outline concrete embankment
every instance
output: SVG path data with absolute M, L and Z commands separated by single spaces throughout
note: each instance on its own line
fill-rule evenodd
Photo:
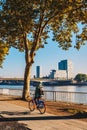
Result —
M 44 86 L 58 86 L 71 85 L 87 85 L 87 82 L 81 82 L 77 83 L 79 82 L 75 82 L 72 80 L 63 80 L 49 79 L 31 79 L 30 84 L 34 86 L 38 85 L 38 84 L 41 80 Z M 23 78 L 22 80 L 12 79 L 11 80 L 9 79 L 10 80 L 6 79 L 2 80 L 4 79 L 0 80 L 0 85 L 23 85 L 24 83 Z

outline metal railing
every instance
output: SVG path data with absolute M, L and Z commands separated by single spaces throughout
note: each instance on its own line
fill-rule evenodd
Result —
M 87 104 L 87 92 L 74 92 L 60 91 L 44 91 L 44 96 L 45 100 L 58 101 L 60 101 L 70 103 L 86 104 Z M 22 96 L 22 89 L 0 89 L 0 94 L 3 94 L 17 96 Z M 33 89 L 31 92 L 32 93 L 34 93 Z
M 83 104 L 87 104 L 87 92 L 73 92 L 59 91 L 45 91 L 44 93 L 45 97 L 44 95 L 45 99 L 55 101 L 60 101 L 67 102 L 70 103 L 68 102 L 74 103 Z

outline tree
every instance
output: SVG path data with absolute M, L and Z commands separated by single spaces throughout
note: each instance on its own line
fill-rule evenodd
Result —
M 68 48 L 72 46 L 72 37 L 73 33 L 76 33 L 76 45 L 73 46 L 79 49 L 81 45 L 84 45 L 86 40 L 87 40 L 87 2 L 84 0 L 21 0 L 7 0 L 3 2 L 1 2 L 0 21 L 0 37 L 5 41 L 12 47 L 19 49 L 19 51 L 24 51 L 25 53 L 25 58 L 26 64 L 24 78 L 23 98 L 24 99 L 26 99 L 29 95 L 30 87 L 29 89 L 30 79 L 30 73 L 33 62 L 34 64 L 34 59 L 36 52 L 39 48 L 44 48 L 44 45 L 48 43 L 47 42 L 46 40 L 50 37 L 50 33 L 49 32 L 51 31 L 53 35 L 52 40 L 54 40 L 58 42 L 58 46 L 65 50 L 70 49 Z M 79 33 L 78 24 L 80 21 L 83 26 L 82 32 Z
M 87 81 L 87 75 L 85 74 L 78 74 L 75 76 L 75 80 L 78 82 Z

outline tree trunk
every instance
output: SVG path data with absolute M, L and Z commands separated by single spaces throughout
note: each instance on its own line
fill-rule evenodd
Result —
M 24 84 L 23 91 L 22 99 L 25 100 L 29 97 L 30 97 L 30 75 L 31 65 L 27 64 L 25 68 L 24 80 Z
M 24 36 L 24 40 L 25 50 L 25 58 L 26 64 L 24 78 L 24 84 L 22 98 L 24 100 L 28 100 L 26 99 L 30 97 L 30 77 L 32 64 L 34 63 L 34 54 L 36 47 L 37 44 L 34 45 L 34 47 L 32 47 L 31 52 L 28 48 L 28 44 L 29 45 L 27 38 L 27 34 L 25 32 Z
M 28 46 L 27 35 L 25 32 L 24 38 L 25 52 L 25 62 L 26 64 L 24 76 L 24 85 L 23 90 L 22 99 L 25 100 L 29 97 L 30 97 L 30 73 L 32 65 L 32 59 L 31 61 L 32 57 L 32 55 L 31 57 L 28 49 Z

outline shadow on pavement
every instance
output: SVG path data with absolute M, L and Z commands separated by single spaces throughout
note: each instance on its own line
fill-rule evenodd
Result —
M 2 122 L 7 121 L 20 121 L 33 120 L 56 120 L 69 119 L 85 119 L 86 118 L 87 120 L 87 112 L 82 113 L 78 113 L 74 115 L 66 116 L 46 116 L 48 115 L 44 116 L 36 117 L 37 116 L 31 117 L 25 117 L 21 116 L 23 117 L 18 117 L 18 115 L 22 115 L 29 114 L 28 112 L 24 113 L 26 112 L 11 112 L 4 111 L 0 112 L 0 114 L 14 115 L 17 115 L 17 117 L 11 117 L 7 118 L 3 116 L 3 118 L 1 115 L 0 122 L 4 121 Z
M 0 112 L 0 114 L 4 114 L 13 116 L 14 115 L 27 115 L 31 113 L 29 111 L 19 112 L 18 111 L 12 112 L 7 111 L 4 111 Z

